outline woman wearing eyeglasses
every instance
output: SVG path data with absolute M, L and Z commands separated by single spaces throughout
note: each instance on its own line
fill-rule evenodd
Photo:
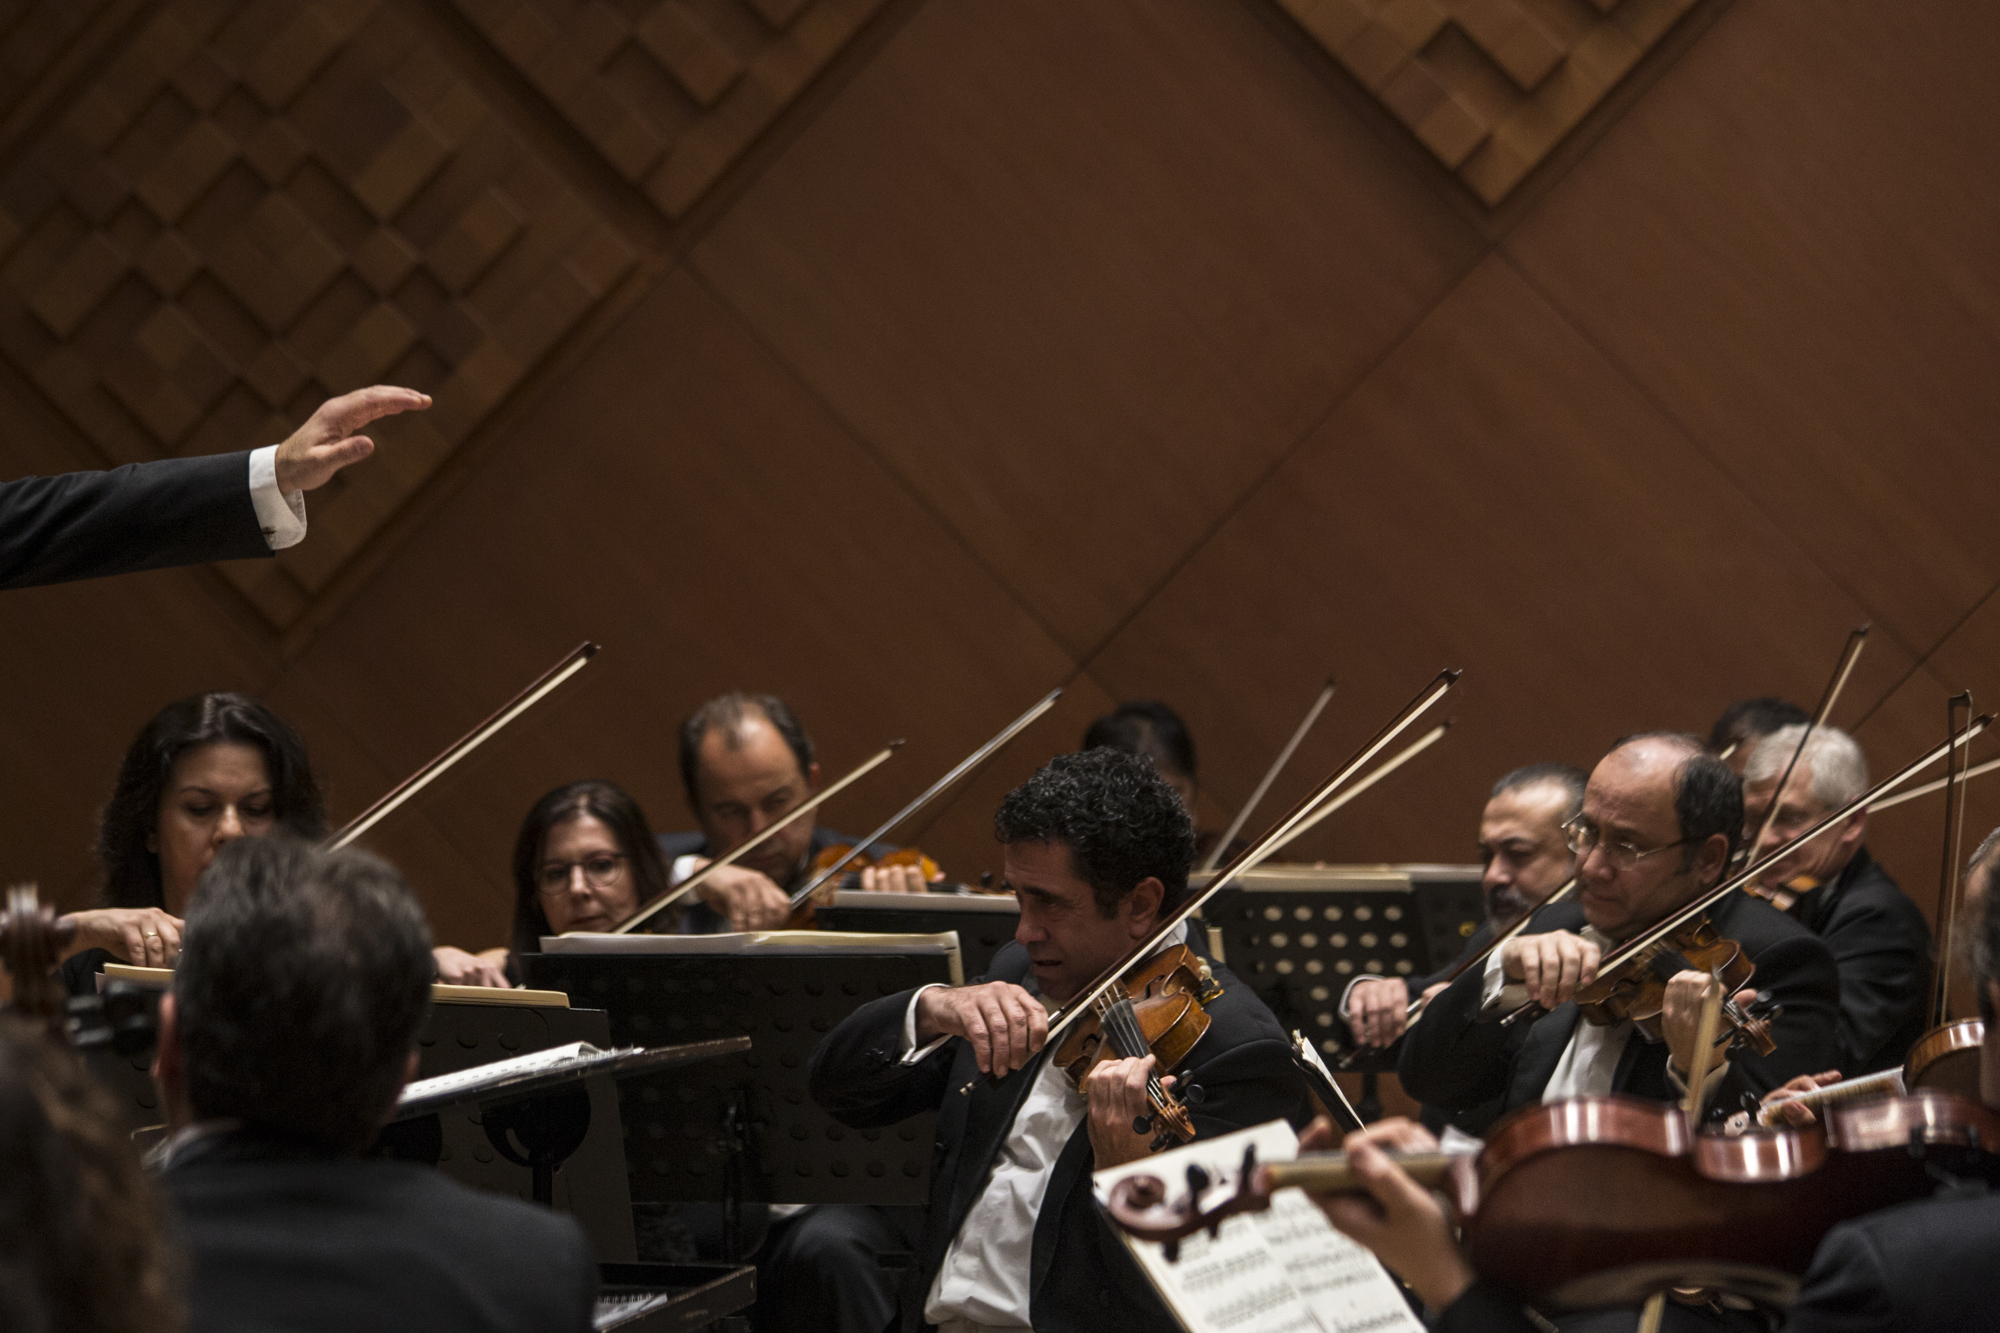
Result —
M 526 815 L 516 843 L 513 861 L 516 898 L 511 941 L 513 958 L 538 950 L 541 936 L 575 931 L 607 931 L 626 919 L 644 902 L 669 889 L 667 872 L 643 810 L 629 794 L 612 782 L 591 779 L 571 783 L 545 794 Z M 660 926 L 672 930 L 671 915 Z

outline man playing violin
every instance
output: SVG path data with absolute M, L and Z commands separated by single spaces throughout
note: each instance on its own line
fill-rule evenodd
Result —
M 1883 1210 L 1835 1226 L 1820 1244 L 1782 1327 L 1785 1333 L 1951 1333 L 1994 1325 L 1991 1260 L 2000 1250 L 2000 1192 L 1941 1191 L 1936 1197 Z M 1370 1248 L 1441 1316 L 1434 1326 L 1444 1333 L 1522 1333 L 1547 1326 L 1526 1314 L 1517 1298 L 1474 1272 L 1458 1248 L 1439 1200 L 1404 1173 L 1383 1149 L 1421 1151 L 1435 1146 L 1424 1131 L 1404 1121 L 1386 1121 L 1348 1137 L 1342 1145 L 1367 1196 L 1325 1196 L 1315 1199 L 1334 1226 Z M 1972 955 L 1986 1033 L 1980 1051 L 1980 1102 L 1999 1111 L 2000 1107 L 2000 904 L 1989 894 L 1973 902 L 1966 919 L 1979 923 Z M 1331 1140 L 1330 1126 L 1316 1126 L 1302 1141 L 1302 1147 L 1321 1147 Z M 1998 829 L 1974 856 L 1973 871 L 1988 863 Z M 1786 1118 L 1793 1124 L 1810 1123 L 1811 1113 L 1794 1107 Z M 1822 1080 L 1808 1076 L 1786 1091 L 1803 1090 Z
M 1824 940 L 1834 956 L 1840 979 L 1840 1070 L 1850 1077 L 1900 1065 L 1926 1027 L 1925 1007 L 1933 956 L 1931 933 L 1923 915 L 1864 846 L 1867 811 L 1857 811 L 1837 830 L 1779 858 L 1761 875 L 1761 884 L 1779 890 L 1778 905 Z M 1775 731 L 1756 747 L 1744 772 L 1745 826 L 1750 837 L 1762 828 L 1781 779 L 1785 784 L 1776 815 L 1753 853 L 1765 855 L 1863 794 L 1870 782 L 1861 748 L 1846 732 L 1816 727 L 1798 750 L 1807 728 L 1797 724 Z M 1795 753 L 1799 755 L 1788 779 L 1783 776 Z
M 1587 775 L 1568 764 L 1538 763 L 1513 770 L 1496 781 L 1481 815 L 1478 837 L 1486 920 L 1467 941 L 1458 959 L 1430 978 L 1360 977 L 1349 985 L 1340 1010 L 1359 1046 L 1385 1048 L 1403 1034 L 1411 1002 L 1442 988 L 1446 977 L 1464 960 L 1487 948 L 1493 937 L 1533 909 L 1571 877 L 1575 857 L 1568 847 L 1563 826 L 1580 812 Z
M 1573 998 L 1597 977 L 1599 959 L 1720 884 L 1742 829 L 1742 801 L 1737 777 L 1689 735 L 1655 733 L 1626 738 L 1591 773 L 1580 815 L 1566 826 L 1579 880 L 1578 897 L 1539 913 L 1534 924 L 1440 994 L 1404 1042 L 1399 1071 L 1405 1089 L 1425 1103 L 1457 1111 L 1499 1096 L 1503 1110 L 1562 1097 L 1619 1092 L 1662 1101 L 1679 1100 L 1692 1054 L 1706 972 L 1682 970 L 1665 984 L 1659 1041 L 1651 1041 L 1631 1021 L 1590 1022 Z M 1835 1055 L 1838 981 L 1827 946 L 1768 902 L 1733 893 L 1708 911 L 1710 923 L 1755 965 L 1754 989 L 1737 995 L 1740 1004 L 1765 995 L 1779 1010 L 1769 1026 L 1777 1048 L 1767 1055 L 1739 1047 L 1708 1084 L 1709 1113 L 1725 1115 L 1793 1077 L 1829 1067 Z M 1512 1029 L 1497 1020 L 1532 999 L 1544 1011 L 1521 1041 L 1509 1041 Z
M 1107 973 L 1144 960 L 1134 955 L 1185 893 L 1195 832 L 1180 799 L 1147 761 L 1107 747 L 1057 758 L 1006 798 L 994 820 L 1007 883 L 1022 907 L 1016 940 L 999 951 L 986 978 L 966 986 L 921 988 L 865 1004 L 835 1028 L 813 1054 L 810 1089 L 818 1104 L 856 1129 L 886 1126 L 925 1112 L 939 1113 L 931 1200 L 921 1241 L 901 1301 L 901 1327 L 912 1332 L 928 1323 L 954 1333 L 990 1328 L 1155 1332 L 1173 1321 L 1130 1257 L 1101 1223 L 1088 1181 L 1092 1169 L 1135 1160 L 1153 1147 L 1133 1121 L 1152 1112 L 1146 1084 L 1155 1058 L 1106 1059 L 1074 1086 L 1044 1050 L 1052 1012 Z M 1285 1117 L 1297 1126 L 1310 1117 L 1310 1096 L 1279 1023 L 1245 985 L 1216 965 L 1221 994 L 1205 1005 L 1210 1025 L 1175 1072 L 1177 1089 L 1202 1088 L 1187 1108 L 1200 1137 Z M 1147 954 L 1181 944 L 1185 928 L 1168 932 Z
M 811 798 L 819 786 L 820 774 L 811 739 L 788 705 L 776 697 L 735 692 L 705 703 L 682 724 L 679 737 L 679 764 L 688 803 L 700 831 L 662 834 L 657 838 L 676 885 L 717 856 L 727 855 Z M 827 847 L 856 841 L 818 826 L 812 812 L 795 820 L 742 859 L 713 873 L 699 887 L 700 902 L 683 914 L 683 930 L 692 933 L 780 929 L 793 912 L 789 896 L 811 880 L 815 858 Z M 927 883 L 917 866 L 891 866 L 861 871 L 861 888 L 871 891 L 923 892 Z M 876 859 L 895 850 L 879 843 L 866 850 Z

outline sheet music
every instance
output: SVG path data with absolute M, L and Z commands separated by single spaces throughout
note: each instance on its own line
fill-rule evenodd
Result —
M 1160 1244 L 1123 1238 L 1188 1333 L 1424 1333 L 1401 1293 L 1373 1254 L 1333 1229 L 1301 1190 L 1278 1191 L 1268 1212 L 1230 1217 L 1213 1240 L 1205 1233 L 1182 1240 L 1178 1262 L 1169 1263 Z M 1260 1162 L 1289 1160 L 1297 1155 L 1297 1137 L 1284 1121 L 1197 1142 L 1094 1175 L 1094 1186 L 1101 1203 L 1114 1182 L 1134 1174 L 1157 1174 L 1173 1189 L 1184 1188 L 1188 1164 L 1198 1163 L 1208 1172 L 1218 1195 L 1232 1192 L 1246 1146 L 1254 1142 Z
M 399 1099 L 399 1105 L 443 1094 L 454 1094 L 477 1089 L 515 1075 L 552 1069 L 575 1063 L 587 1063 L 587 1057 L 620 1052 L 604 1052 L 587 1042 L 575 1042 L 531 1053 L 407 1083 Z

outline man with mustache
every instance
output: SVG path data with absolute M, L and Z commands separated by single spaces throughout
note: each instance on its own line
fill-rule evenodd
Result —
M 1457 960 L 1432 977 L 1410 979 L 1366 976 L 1350 983 L 1341 1008 L 1358 1045 L 1385 1048 L 1403 1034 L 1409 1003 L 1442 985 L 1458 962 L 1486 948 L 1494 937 L 1537 906 L 1571 877 L 1575 859 L 1566 844 L 1563 825 L 1580 811 L 1587 774 L 1569 764 L 1538 763 L 1510 771 L 1494 784 L 1480 820 L 1478 846 L 1483 866 L 1482 883 L 1487 919 L 1469 939 Z

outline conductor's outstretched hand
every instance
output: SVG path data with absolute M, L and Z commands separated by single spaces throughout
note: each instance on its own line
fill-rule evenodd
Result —
M 327 483 L 339 470 L 368 456 L 375 449 L 371 439 L 358 433 L 369 423 L 382 417 L 430 407 L 432 396 L 406 388 L 378 385 L 341 395 L 324 402 L 301 427 L 279 445 L 275 461 L 276 481 L 281 492 L 311 491 Z

